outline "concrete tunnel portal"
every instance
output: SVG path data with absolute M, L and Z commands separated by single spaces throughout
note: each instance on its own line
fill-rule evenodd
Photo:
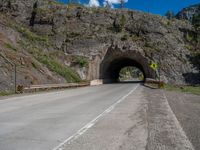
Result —
M 154 71 L 150 68 L 148 59 L 136 51 L 127 51 L 123 52 L 118 50 L 110 50 L 109 52 L 108 50 L 105 56 L 100 65 L 100 79 L 104 80 L 103 81 L 103 83 L 114 83 L 119 82 L 119 78 L 120 70 L 125 67 L 129 67 L 130 66 L 138 68 L 143 74 L 144 78 L 144 82 L 146 78 L 154 78 L 155 80 L 156 75 L 155 71 Z

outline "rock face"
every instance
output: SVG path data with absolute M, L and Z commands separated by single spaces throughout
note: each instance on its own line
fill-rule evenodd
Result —
M 195 4 L 197 5 L 193 5 L 185 8 L 178 13 L 177 16 L 178 19 L 185 19 L 191 21 L 192 21 L 193 16 L 195 15 L 199 15 L 200 13 L 200 4 Z
M 189 22 L 177 20 L 168 20 L 164 17 L 130 10 L 112 10 L 104 8 L 88 8 L 81 6 L 70 5 L 66 6 L 53 1 L 46 0 L 42 1 L 28 0 L 2 0 L 0 4 L 1 17 L 5 17 L 10 20 L 6 24 L 9 28 L 9 30 L 17 33 L 11 37 L 6 33 L 8 40 L 15 39 L 13 44 L 35 60 L 43 67 L 49 68 L 50 72 L 52 72 L 51 66 L 35 54 L 38 49 L 42 52 L 61 63 L 67 67 L 71 67 L 78 72 L 80 76 L 87 80 L 102 79 L 109 81 L 116 80 L 120 69 L 125 66 L 137 66 L 143 71 L 146 77 L 154 78 L 158 78 L 158 72 L 151 69 L 149 66 L 152 62 L 156 62 L 160 65 L 161 71 L 161 77 L 165 82 L 179 84 L 199 84 L 200 80 L 198 59 L 200 51 L 195 39 L 197 33 L 193 27 Z M 57 82 L 63 82 L 63 77 L 54 77 Z M 9 59 L 9 51 L 5 49 L 4 53 Z M 0 25 L 0 35 L 5 29 Z M 86 61 L 76 59 L 77 56 L 85 59 Z M 4 23 L 0 21 L 2 25 Z

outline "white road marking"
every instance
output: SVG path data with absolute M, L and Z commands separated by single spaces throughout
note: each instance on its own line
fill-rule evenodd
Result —
M 188 146 L 186 147 L 191 150 L 195 150 L 192 144 L 188 138 L 185 132 L 179 122 L 177 118 L 172 110 L 170 106 L 167 98 L 163 90 L 163 94 L 164 98 L 166 101 L 168 108 L 172 115 L 174 121 L 176 125 L 179 130 L 179 133 L 180 131 L 181 135 L 184 139 L 182 140 L 184 140 L 184 144 Z
M 63 150 L 63 146 L 66 144 L 70 144 L 71 142 L 75 140 L 82 135 L 89 129 L 95 125 L 99 120 L 101 118 L 110 112 L 120 103 L 132 93 L 138 88 L 139 84 L 134 88 L 127 94 L 118 100 L 117 102 L 112 105 L 107 109 L 99 115 L 94 119 L 87 124 L 82 128 L 79 130 L 74 134 L 68 138 L 63 142 L 59 144 L 59 145 L 52 149 L 53 150 Z

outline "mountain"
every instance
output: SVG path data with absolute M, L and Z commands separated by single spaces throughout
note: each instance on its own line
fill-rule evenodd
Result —
M 195 16 L 196 16 L 200 14 L 200 4 L 195 4 L 197 5 L 194 5 L 187 7 L 183 9 L 176 15 L 178 19 L 185 19 L 191 21 L 193 20 L 191 19 Z
M 90 80 L 99 78 L 99 70 L 101 70 L 101 64 L 107 54 L 112 60 L 115 57 L 113 51 L 118 51 L 122 57 L 124 53 L 132 53 L 132 55 L 144 57 L 149 63 L 160 58 L 162 61 L 162 66 L 161 71 L 163 80 L 168 83 L 181 84 L 200 84 L 199 67 L 199 43 L 197 39 L 197 34 L 191 23 L 180 20 L 169 20 L 161 16 L 136 11 L 123 9 L 89 8 L 79 5 L 64 5 L 52 0 L 44 0 L 40 1 L 32 0 L 0 0 L 0 61 L 1 65 L 0 70 L 0 90 L 10 90 L 13 86 L 13 74 L 14 68 L 8 61 L 17 64 L 17 84 L 23 85 L 53 83 L 78 82 L 82 80 Z M 143 63 L 142 58 L 140 63 Z

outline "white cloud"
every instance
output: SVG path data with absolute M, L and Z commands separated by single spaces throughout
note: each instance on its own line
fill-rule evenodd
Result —
M 120 1 L 122 0 L 104 0 L 103 4 L 105 5 L 103 6 L 106 6 L 108 2 L 110 6 L 113 7 L 115 7 L 112 5 L 116 4 L 120 4 Z M 127 3 L 128 1 L 129 0 L 124 0 L 124 3 Z
M 88 7 L 99 7 L 100 5 L 98 0 L 90 0 L 88 5 L 90 6 Z

